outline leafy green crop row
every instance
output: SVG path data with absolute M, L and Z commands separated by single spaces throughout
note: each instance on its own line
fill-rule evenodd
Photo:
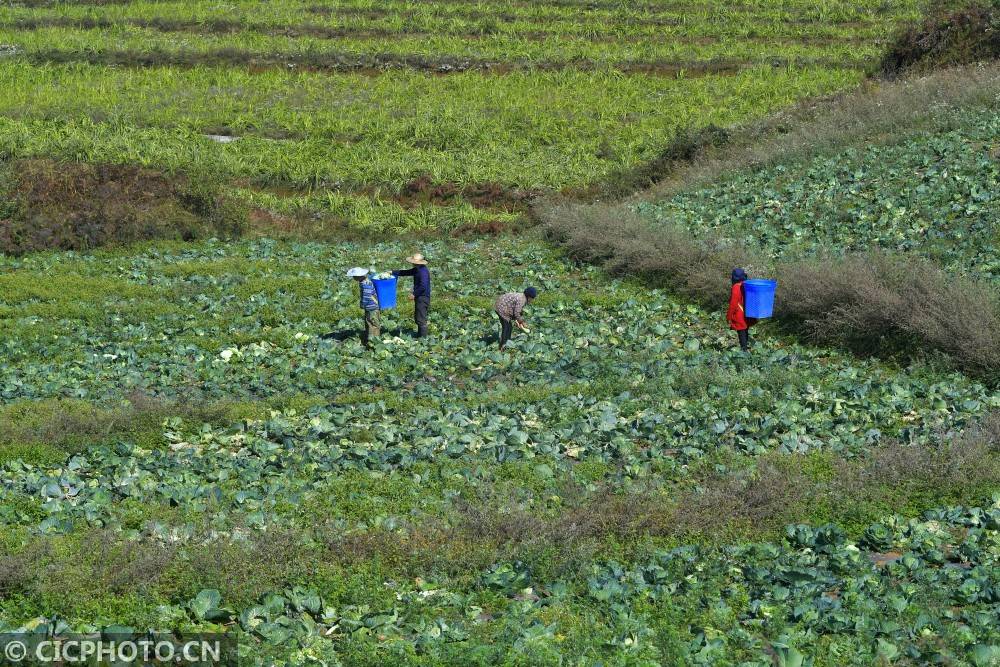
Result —
M 60 396 L 112 401 L 134 390 L 164 396 L 261 398 L 291 393 L 348 397 L 355 404 L 370 390 L 373 405 L 415 394 L 425 396 L 427 437 L 448 439 L 454 414 L 473 421 L 483 408 L 499 421 L 480 430 L 505 433 L 516 426 L 518 448 L 561 440 L 551 455 L 579 446 L 603 457 L 614 455 L 642 468 L 681 437 L 688 448 L 675 456 L 697 457 L 723 443 L 754 454 L 776 447 L 798 452 L 812 447 L 857 450 L 887 434 L 922 439 L 934 428 L 959 426 L 999 399 L 967 379 L 916 367 L 906 370 L 805 347 L 761 334 L 761 348 L 751 364 L 740 360 L 720 314 L 679 305 L 662 293 L 603 281 L 595 271 L 579 273 L 536 246 L 506 242 L 429 245 L 436 281 L 430 343 L 389 334 L 369 356 L 355 337 L 342 342 L 320 337 L 329 331 L 356 331 L 360 321 L 353 285 L 341 278 L 344 265 L 393 266 L 407 253 L 400 245 L 279 244 L 262 240 L 235 245 L 156 246 L 135 255 L 39 256 L 3 263 L 8 273 L 0 278 L 0 314 L 6 363 L 0 372 L 0 397 L 6 401 Z M 499 293 L 534 283 L 544 295 L 533 309 L 533 334 L 518 339 L 514 356 L 495 351 L 492 299 Z M 384 444 L 402 439 L 404 422 L 392 426 L 379 407 L 357 415 L 367 429 L 393 428 L 379 439 Z M 385 313 L 387 331 L 408 327 L 408 307 Z M 545 387 L 545 395 L 517 399 L 517 386 Z M 625 444 L 636 437 L 646 445 Z M 310 429 L 308 419 L 294 427 Z
M 702 35 L 669 37 L 653 34 L 645 40 L 633 40 L 626 34 L 617 42 L 572 39 L 559 34 L 544 38 L 492 35 L 473 39 L 445 34 L 403 34 L 383 36 L 348 35 L 334 39 L 304 35 L 297 36 L 271 35 L 249 30 L 232 34 L 176 34 L 153 29 L 123 25 L 105 29 L 83 29 L 47 27 L 30 30 L 0 29 L 0 41 L 26 56 L 56 52 L 69 54 L 63 58 L 84 60 L 119 51 L 150 55 L 155 60 L 168 61 L 173 53 L 197 60 L 200 54 L 231 51 L 262 59 L 272 55 L 308 67 L 328 54 L 358 59 L 368 55 L 419 56 L 429 60 L 441 60 L 441 72 L 446 65 L 461 66 L 463 60 L 484 61 L 500 69 L 524 61 L 524 67 L 583 66 L 630 67 L 634 64 L 695 69 L 701 64 L 719 61 L 755 64 L 775 61 L 824 62 L 859 69 L 876 59 L 881 52 L 878 42 L 859 44 L 833 37 L 815 44 L 764 36 L 761 40 L 735 35 L 716 40 L 699 39 Z
M 133 2 L 108 4 L 58 3 L 28 8 L 4 7 L 5 15 L 14 18 L 40 18 L 53 17 L 82 18 L 190 20 L 205 23 L 219 20 L 268 25 L 309 24 L 340 27 L 350 26 L 393 27 L 399 29 L 462 30 L 470 27 L 477 31 L 501 33 L 516 32 L 523 26 L 538 30 L 571 33 L 600 34 L 612 27 L 622 34 L 641 34 L 645 26 L 660 26 L 670 36 L 675 28 L 713 30 L 713 34 L 733 34 L 729 31 L 765 31 L 771 34 L 836 30 L 846 23 L 854 31 L 859 23 L 868 23 L 870 28 L 884 35 L 895 21 L 916 17 L 919 7 L 911 0 L 895 2 L 786 2 L 720 3 L 689 0 L 649 3 L 571 3 L 520 2 L 474 3 L 431 2 L 410 3 L 380 2 L 342 2 L 321 4 L 307 0 L 263 4 L 242 0 L 221 6 L 210 2 Z

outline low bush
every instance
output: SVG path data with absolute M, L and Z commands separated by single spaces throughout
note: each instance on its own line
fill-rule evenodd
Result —
M 1000 369 L 1000 348 L 996 344 L 1000 323 L 1000 303 L 992 286 L 948 274 L 921 258 L 870 253 L 838 259 L 801 261 L 777 266 L 776 272 L 782 291 L 776 309 L 784 324 L 797 328 L 813 341 L 845 345 L 857 351 L 872 354 L 889 351 L 911 354 L 927 351 L 943 352 L 970 374 L 995 380 Z
M 995 0 L 991 3 L 940 2 L 921 23 L 909 26 L 901 31 L 883 57 L 880 67 L 883 76 L 894 77 L 909 71 L 926 71 L 942 67 L 995 60 L 1000 54 L 1000 4 Z
M 687 165 L 704 156 L 707 151 L 726 146 L 730 140 L 730 131 L 713 124 L 700 128 L 683 128 L 678 130 L 670 142 L 653 159 L 630 168 L 610 173 L 595 184 L 584 194 L 585 198 L 607 200 L 621 199 L 639 191 L 650 187 L 673 172 L 678 166 Z
M 248 223 L 245 209 L 222 194 L 221 189 L 210 181 L 173 176 L 132 166 L 67 163 L 36 159 L 3 164 L 0 172 L 0 253 L 16 255 L 45 250 L 87 250 L 154 239 L 191 240 L 212 237 L 232 238 L 241 234 Z
M 930 354 L 946 356 L 959 369 L 995 384 L 1000 374 L 1000 348 L 995 344 L 1000 325 L 1000 299 L 992 285 L 952 276 L 918 256 L 869 253 L 838 258 L 815 258 L 777 263 L 733 244 L 697 239 L 687 231 L 665 225 L 655 226 L 622 206 L 556 203 L 536 209 L 549 238 L 562 245 L 573 259 L 597 263 L 619 275 L 637 275 L 707 307 L 722 310 L 726 304 L 731 268 L 741 265 L 754 274 L 768 273 L 777 277 L 782 290 L 775 307 L 776 323 L 814 343 L 843 345 L 857 352 L 910 359 Z

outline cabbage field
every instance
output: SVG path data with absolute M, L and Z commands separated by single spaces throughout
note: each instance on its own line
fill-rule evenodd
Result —
M 743 354 L 724 317 L 724 288 L 714 309 L 683 300 L 666 281 L 630 273 L 652 267 L 633 242 L 621 277 L 574 261 L 529 227 L 532 204 L 553 193 L 599 200 L 602 183 L 639 182 L 648 170 L 685 154 L 685 139 L 739 134 L 779 109 L 854 88 L 869 74 L 899 25 L 919 17 L 926 3 L 916 0 L 21 0 L 0 3 L 0 246 L 0 292 L 0 651 L 8 634 L 224 633 L 238 643 L 239 664 L 264 667 L 405 665 L 841 667 L 847 665 L 1000 667 L 1000 387 L 988 377 L 963 375 L 941 355 L 863 357 L 806 344 L 780 321 L 754 327 L 752 354 Z M 626 237 L 634 209 L 654 225 L 759 245 L 772 258 L 884 249 L 921 254 L 956 274 L 998 280 L 996 110 L 942 108 L 930 133 L 792 161 L 776 160 L 658 200 L 638 197 L 609 208 L 608 233 Z M 400 279 L 399 307 L 381 312 L 382 335 L 365 347 L 357 283 L 343 275 L 349 266 L 399 270 L 416 250 L 428 256 L 433 285 L 428 337 L 415 338 L 409 278 Z M 495 299 L 532 285 L 540 295 L 524 309 L 528 327 L 499 351 Z
M 762 327 L 754 357 L 740 355 L 720 315 L 570 263 L 534 240 L 440 241 L 425 245 L 435 280 L 429 339 L 412 338 L 411 305 L 383 313 L 383 335 L 369 354 L 357 339 L 361 321 L 355 284 L 342 276 L 344 266 L 396 267 L 410 249 L 402 244 L 253 242 L 166 244 L 91 254 L 42 254 L 0 263 L 0 351 L 0 425 L 0 628 L 58 632 L 105 628 L 226 629 L 240 637 L 247 659 L 260 664 L 664 664 L 825 665 L 940 661 L 988 666 L 1000 650 L 995 620 L 1000 600 L 1000 496 L 993 496 L 995 452 L 950 472 L 923 473 L 961 432 L 1000 407 L 998 392 L 930 365 L 905 367 L 802 346 Z M 505 352 L 496 351 L 494 296 L 532 283 L 541 295 L 526 311 L 531 332 L 517 334 Z M 880 453 L 920 461 L 911 471 Z
M 317 216 L 327 224 L 379 230 L 444 229 L 517 222 L 528 199 L 545 192 L 584 188 L 609 174 L 626 171 L 657 156 L 679 130 L 744 122 L 804 98 L 842 90 L 856 84 L 876 60 L 896 25 L 919 14 L 917 0 L 851 0 L 725 3 L 696 0 L 653 0 L 649 2 L 397 2 L 289 0 L 73 2 L 24 0 L 0 5 L 0 157 L 41 157 L 137 165 L 219 179 L 245 202 L 279 217 Z
M 941 109 L 931 131 L 916 132 L 899 142 L 873 143 L 806 160 L 780 162 L 767 169 L 734 172 L 704 188 L 688 190 L 668 199 L 641 203 L 637 209 L 654 222 L 679 224 L 696 233 L 754 243 L 775 258 L 858 252 L 874 248 L 891 252 L 921 255 L 952 272 L 989 280 L 1000 280 L 1000 196 L 1000 146 L 997 142 L 1000 120 L 994 106 Z

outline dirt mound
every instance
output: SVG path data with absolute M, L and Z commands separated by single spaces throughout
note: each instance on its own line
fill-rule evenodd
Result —
M 152 239 L 190 240 L 214 236 L 231 237 L 239 235 L 246 226 L 247 212 L 221 194 L 221 190 L 202 179 L 187 179 L 131 166 L 66 163 L 37 159 L 3 164 L 0 168 L 0 252 L 15 255 L 44 250 L 85 250 Z

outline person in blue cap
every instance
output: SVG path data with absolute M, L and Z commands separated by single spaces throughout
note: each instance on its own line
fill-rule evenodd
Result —
M 364 328 L 362 332 L 362 342 L 367 347 L 371 347 L 371 338 L 380 336 L 380 305 L 374 284 L 368 277 L 369 271 L 361 267 L 355 267 L 348 271 L 347 276 L 352 278 L 359 284 L 360 306 L 364 313 Z
M 528 287 L 521 293 L 514 292 L 505 294 L 497 299 L 494 309 L 501 323 L 501 332 L 499 344 L 499 349 L 502 351 L 512 335 L 512 329 L 514 325 L 526 332 L 529 331 L 525 325 L 523 318 L 523 310 L 525 306 L 537 297 L 537 290 L 533 287 Z

